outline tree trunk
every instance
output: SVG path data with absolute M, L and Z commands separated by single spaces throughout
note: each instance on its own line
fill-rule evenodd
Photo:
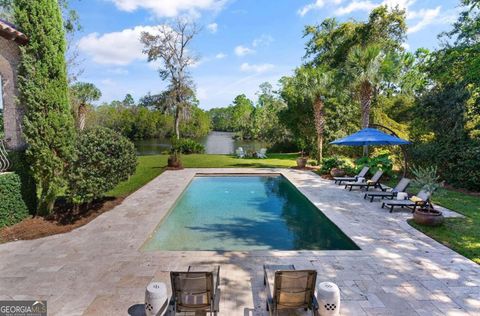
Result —
M 78 109 L 78 117 L 77 126 L 80 131 L 84 130 L 85 126 L 87 110 L 86 104 L 81 103 Z
M 180 119 L 180 106 L 177 105 L 175 112 L 175 131 L 175 135 L 176 139 L 179 139 L 180 137 L 179 125 Z
M 371 102 L 372 94 L 373 90 L 371 84 L 366 81 L 362 83 L 361 88 L 360 94 L 361 110 L 361 123 L 362 129 L 365 128 L 369 127 L 370 112 L 371 106 Z M 364 156 L 368 156 L 368 146 L 365 145 L 363 148 L 363 154 Z
M 360 95 L 361 107 L 361 120 L 362 128 L 367 128 L 369 125 L 370 110 L 371 106 L 372 91 L 372 87 L 370 83 L 368 82 L 364 82 L 361 87 Z
M 317 134 L 318 157 L 318 164 L 321 164 L 323 157 L 323 141 L 325 122 L 324 103 L 321 96 L 317 97 L 313 105 L 314 115 L 315 126 Z

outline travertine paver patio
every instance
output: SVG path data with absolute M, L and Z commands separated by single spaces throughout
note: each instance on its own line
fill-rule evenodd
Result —
M 48 299 L 49 315 L 125 315 L 143 302 L 145 286 L 152 280 L 169 282 L 169 271 L 186 269 L 190 264 L 221 264 L 221 315 L 265 315 L 265 296 L 262 280 L 262 263 L 277 263 L 294 264 L 299 268 L 313 268 L 319 272 L 318 281 L 333 281 L 341 287 L 342 315 L 480 315 L 480 266 L 450 250 L 412 228 L 404 221 L 411 216 L 406 212 L 389 213 L 381 209 L 379 203 L 364 201 L 360 192 L 348 192 L 310 172 L 285 169 L 188 169 L 180 171 L 167 171 L 135 193 L 114 209 L 100 216 L 91 223 L 72 232 L 31 241 L 18 241 L 0 245 L 0 299 Z M 273 251 L 251 252 L 141 252 L 140 247 L 192 178 L 197 173 L 253 173 L 280 172 L 292 182 L 335 223 L 363 249 L 358 251 Z

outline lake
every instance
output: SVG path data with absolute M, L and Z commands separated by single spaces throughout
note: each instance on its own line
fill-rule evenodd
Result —
M 263 147 L 266 147 L 266 143 L 253 140 L 240 140 L 232 139 L 235 133 L 229 132 L 220 132 L 214 131 L 203 137 L 195 140 L 197 141 L 205 146 L 206 152 L 208 154 L 230 154 L 234 153 L 236 148 L 241 147 L 245 149 L 258 150 Z M 138 140 L 134 142 L 138 155 L 142 156 L 147 155 L 154 155 L 161 154 L 169 150 L 171 143 L 169 138 L 155 138 L 153 139 Z

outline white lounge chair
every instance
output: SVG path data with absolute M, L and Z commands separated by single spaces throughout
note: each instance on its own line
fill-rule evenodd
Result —
M 237 148 L 235 152 L 236 152 L 237 159 L 238 158 L 245 158 L 245 153 L 242 147 L 238 147 L 240 148 Z
M 263 159 L 267 158 L 266 154 L 267 150 L 266 148 L 261 148 L 260 151 L 259 150 L 256 154 L 258 158 L 263 158 Z

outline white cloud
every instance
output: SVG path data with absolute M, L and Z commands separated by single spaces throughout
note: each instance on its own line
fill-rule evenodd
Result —
M 406 51 L 410 50 L 410 45 L 407 43 L 402 43 L 402 47 L 406 50 L 408 50 Z
M 410 18 L 414 18 L 418 17 L 420 19 L 416 24 L 409 28 L 407 33 L 414 33 L 419 31 L 429 25 L 433 23 L 435 19 L 439 16 L 441 8 L 439 5 L 437 8 L 433 9 L 423 9 L 419 11 L 415 12 L 410 12 L 410 13 L 413 17 Z
M 122 68 L 118 67 L 118 68 L 109 69 L 108 72 L 116 75 L 126 75 L 130 72 L 126 69 Z
M 416 2 L 416 0 L 385 0 L 381 2 L 373 2 L 369 0 L 354 0 L 344 6 L 339 7 L 335 10 L 335 14 L 340 15 L 345 15 L 350 14 L 356 11 L 369 11 L 381 5 L 386 5 L 391 8 L 398 6 L 400 8 L 406 10 L 407 20 L 412 21 L 408 24 L 413 25 L 408 29 L 408 33 L 414 33 L 420 31 L 430 24 L 439 23 L 445 23 L 451 19 L 446 16 L 440 16 L 441 10 L 441 5 L 433 9 L 427 9 L 413 10 L 412 7 Z M 452 14 L 448 14 L 449 17 Z
M 244 72 L 248 72 L 263 73 L 272 70 L 275 66 L 272 64 L 264 63 L 266 64 L 254 64 L 244 63 L 240 65 L 240 70 Z
M 377 4 L 370 2 L 372 1 L 355 1 L 357 0 L 350 2 L 347 6 L 341 7 L 335 10 L 335 14 L 339 15 L 343 15 L 350 14 L 355 11 L 369 11 L 380 5 L 381 4 Z
M 252 45 L 254 47 L 263 46 L 267 46 L 274 41 L 273 36 L 264 34 L 259 37 L 253 40 Z
M 147 32 L 156 33 L 156 27 L 152 26 L 137 26 L 131 29 L 126 29 L 118 32 L 106 33 L 101 35 L 97 33 L 91 33 L 80 39 L 78 45 L 79 49 L 88 55 L 92 57 L 93 61 L 99 64 L 126 65 L 137 60 L 145 60 L 146 58 L 142 52 L 143 46 L 140 40 L 141 32 Z
M 211 11 L 217 11 L 222 9 L 227 0 L 108 0 L 115 4 L 117 8 L 123 11 L 132 12 L 140 8 L 148 10 L 158 17 L 174 17 L 184 13 L 192 15 L 198 15 L 200 11 L 210 10 Z
M 216 54 L 215 58 L 218 59 L 222 59 L 227 57 L 227 55 L 221 52 L 217 54 Z
M 243 56 L 254 53 L 256 51 L 252 49 L 244 46 L 242 45 L 238 45 L 240 46 L 235 47 L 234 51 L 237 56 Z
M 216 23 L 212 23 L 207 25 L 207 29 L 212 33 L 216 33 L 218 29 L 218 24 Z
M 107 79 L 103 79 L 99 82 L 102 82 L 100 83 L 107 86 L 111 86 L 115 84 L 115 82 L 109 78 L 105 78 Z
M 341 0 L 316 0 L 315 2 L 304 6 L 297 11 L 298 14 L 303 17 L 305 15 L 312 10 L 316 10 L 320 9 L 325 6 L 328 2 L 330 2 L 337 5 L 341 3 L 343 1 Z

